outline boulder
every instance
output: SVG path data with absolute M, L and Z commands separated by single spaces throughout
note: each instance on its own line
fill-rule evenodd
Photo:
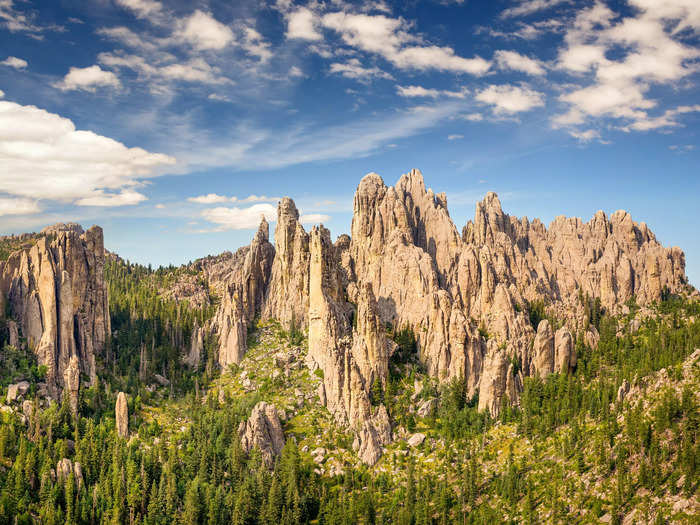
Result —
M 285 442 L 284 436 L 280 420 L 277 412 L 274 406 L 261 401 L 255 405 L 249 419 L 240 423 L 238 431 L 242 447 L 248 453 L 255 448 L 259 449 L 262 454 L 264 463 L 269 467 L 273 466 L 276 457 L 280 454 Z
M 410 446 L 415 448 L 415 447 L 419 446 L 424 442 L 426 438 L 425 434 L 421 433 L 416 433 L 412 435 L 407 439 L 407 444 Z
M 8 403 L 11 403 L 16 400 L 23 396 L 28 392 L 30 387 L 30 383 L 26 381 L 20 381 L 20 382 L 13 384 L 8 385 L 7 399 L 6 397 Z
M 161 375 L 156 373 L 155 375 L 154 373 L 154 378 L 160 386 L 166 387 L 170 385 L 170 381 L 168 379 Z
M 420 417 L 427 417 L 433 414 L 437 407 L 438 402 L 436 398 L 431 398 L 421 402 L 418 407 L 416 413 Z

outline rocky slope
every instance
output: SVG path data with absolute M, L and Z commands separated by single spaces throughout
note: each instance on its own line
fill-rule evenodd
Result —
M 547 229 L 539 220 L 518 219 L 503 213 L 498 197 L 490 192 L 476 207 L 475 218 L 464 226 L 461 235 L 449 215 L 446 196 L 426 188 L 421 173 L 413 169 L 391 188 L 375 173 L 363 177 L 356 191 L 350 238 L 344 234 L 333 244 L 327 229 L 317 226 L 308 234 L 299 221 L 299 214 L 291 198 L 279 202 L 274 249 L 268 240 L 268 225 L 264 219 L 251 245 L 228 257 L 198 261 L 211 289 L 221 290 L 223 298 L 210 329 L 219 336 L 219 361 L 222 366 L 240 362 L 246 350 L 246 333 L 256 317 L 309 328 L 309 365 L 323 372 L 321 400 L 335 416 L 355 429 L 358 446 L 367 462 L 374 463 L 392 434 L 382 406 L 371 408 L 369 391 L 376 382 L 384 384 L 393 347 L 386 339 L 385 326 L 408 327 L 416 336 L 420 360 L 431 376 L 441 381 L 465 378 L 469 397 L 478 394 L 479 408 L 497 414 L 504 400 L 517 403 L 525 377 L 571 370 L 576 366 L 576 338 L 594 347 L 598 335 L 587 323 L 587 306 L 594 298 L 605 310 L 618 313 L 633 296 L 641 306 L 659 300 L 664 290 L 679 291 L 686 286 L 684 255 L 678 248 L 664 248 L 644 223 L 636 223 L 622 210 L 609 217 L 600 211 L 588 222 L 558 216 Z M 546 319 L 533 327 L 530 305 L 543 300 L 548 313 L 564 324 L 554 328 Z
M 8 312 L 12 320 L 16 321 L 17 333 L 13 338 L 16 344 L 26 344 L 37 356 L 39 364 L 47 367 L 47 385 L 54 396 L 65 389 L 70 393 L 71 402 L 75 410 L 81 374 L 87 375 L 92 383 L 96 377 L 95 356 L 103 352 L 110 329 L 109 306 L 103 271 L 105 259 L 102 229 L 96 226 L 85 232 L 77 224 L 59 224 L 47 228 L 32 238 L 33 243 L 14 252 L 4 261 L 0 262 L 0 311 Z

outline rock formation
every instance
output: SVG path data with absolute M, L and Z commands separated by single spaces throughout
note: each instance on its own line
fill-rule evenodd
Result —
M 278 214 L 275 232 L 275 253 L 263 314 L 263 318 L 274 318 L 285 324 L 293 321 L 300 326 L 305 326 L 308 320 L 309 302 L 309 238 L 299 220 L 299 213 L 293 201 L 286 196 L 278 203 Z
M 219 337 L 219 347 L 218 360 L 221 367 L 225 369 L 228 365 L 239 363 L 247 349 L 247 317 L 246 308 L 243 301 L 243 288 L 241 284 L 235 283 L 229 286 L 225 293 L 220 307 L 213 321 L 213 327 Z
M 57 464 L 56 469 L 57 481 L 67 481 L 72 473 L 78 490 L 83 486 L 83 476 L 81 463 L 76 461 L 74 464 L 69 458 L 62 458 Z
M 251 246 L 206 264 L 211 285 L 224 291 L 222 304 L 211 326 L 219 336 L 221 365 L 239 361 L 244 354 L 246 329 L 257 315 L 308 328 L 308 365 L 324 372 L 319 397 L 337 419 L 345 422 L 355 431 L 357 451 L 366 463 L 374 463 L 391 436 L 390 420 L 383 405 L 373 407 L 370 398 L 373 383 L 385 383 L 393 344 L 385 336 L 385 326 L 410 329 L 417 339 L 418 357 L 431 375 L 441 381 L 464 378 L 469 397 L 479 394 L 479 407 L 496 415 L 505 399 L 517 404 L 525 376 L 574 371 L 577 361 L 575 341 L 577 337 L 593 349 L 600 338 L 585 316 L 588 300 L 597 299 L 605 310 L 616 312 L 633 294 L 641 305 L 660 299 L 663 290 L 678 291 L 686 284 L 684 255 L 678 248 L 664 249 L 644 223 L 635 223 L 626 212 L 598 213 L 588 222 L 558 216 L 547 229 L 538 219 L 516 218 L 504 213 L 496 193 L 488 193 L 460 233 L 449 215 L 446 196 L 426 188 L 421 172 L 414 170 L 400 178 L 394 187 L 387 186 L 379 175 L 370 174 L 361 179 L 354 197 L 351 236 L 341 235 L 333 245 L 328 231 L 320 225 L 307 234 L 299 221 L 299 212 L 289 197 L 279 201 L 274 249 L 267 240 L 267 222 L 263 223 Z M 547 316 L 558 319 L 556 332 L 546 319 L 533 328 L 529 310 L 536 301 L 545 303 Z M 234 269 L 227 273 L 220 268 L 227 263 Z
M 349 424 L 356 432 L 355 447 L 361 459 L 369 464 L 374 464 L 381 455 L 381 447 L 391 441 L 391 428 L 386 408 L 382 404 L 372 413 L 369 393 L 373 381 L 386 382 L 391 345 L 386 339 L 377 312 L 377 306 L 370 285 L 362 285 L 356 294 L 357 302 L 356 311 L 344 298 L 343 284 L 345 280 L 336 247 L 331 243 L 329 230 L 321 226 L 312 228 L 310 236 L 309 341 L 309 360 L 323 371 L 323 382 L 321 398 L 329 410 L 338 420 Z M 351 327 L 350 316 L 354 318 L 355 328 Z
M 116 403 L 115 408 L 116 427 L 118 435 L 123 438 L 127 438 L 129 434 L 128 425 L 129 420 L 127 400 L 124 392 L 119 392 Z
M 95 381 L 95 355 L 103 352 L 110 327 L 107 291 L 104 280 L 104 250 L 102 229 L 96 226 L 85 232 L 76 224 L 47 227 L 32 247 L 13 252 L 6 261 L 0 263 L 0 311 L 4 310 L 6 302 L 12 318 L 17 321 L 20 333 L 37 356 L 39 364 L 47 366 L 47 381 L 55 396 L 70 381 L 70 390 L 75 386 L 81 372 Z
M 274 406 L 261 401 L 255 405 L 249 419 L 240 423 L 238 430 L 242 448 L 248 453 L 255 448 L 259 449 L 262 454 L 263 460 L 267 466 L 272 467 L 276 457 L 280 454 L 285 442 L 284 435 L 277 411 Z
M 196 321 L 192 331 L 188 353 L 183 360 L 187 365 L 193 368 L 197 368 L 200 363 L 202 353 L 204 349 L 204 342 L 205 332 L 203 328 L 199 327 Z

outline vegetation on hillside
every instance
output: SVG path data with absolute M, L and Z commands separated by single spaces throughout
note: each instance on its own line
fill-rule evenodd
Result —
M 498 419 L 477 411 L 478 399 L 468 397 L 464 380 L 440 385 L 427 376 L 418 359 L 415 339 L 410 330 L 389 331 L 399 348 L 392 357 L 389 381 L 372 387 L 373 402 L 385 402 L 392 420 L 395 440 L 375 467 L 362 466 L 352 449 L 352 435 L 336 424 L 315 393 L 322 378 L 304 366 L 307 341 L 295 323 L 285 328 L 273 321 L 257 324 L 249 335 L 249 351 L 241 364 L 219 374 L 213 365 L 213 341 L 207 342 L 201 369 L 192 371 L 180 364 L 182 345 L 187 346 L 194 323 L 203 324 L 214 312 L 163 299 L 158 292 L 173 273 L 112 260 L 107 264 L 113 337 L 99 374 L 104 380 L 80 392 L 79 414 L 73 417 L 66 401 L 32 413 L 24 425 L 20 413 L 0 413 L 0 523 L 86 524 L 91 523 L 196 524 L 395 523 L 399 524 L 619 522 L 631 513 L 633 522 L 696 523 L 700 481 L 700 356 L 688 359 L 700 345 L 700 303 L 669 295 L 637 329 L 629 328 L 636 310 L 622 318 L 613 318 L 591 302 L 590 321 L 599 327 L 601 339 L 597 351 L 577 340 L 578 364 L 574 373 L 526 379 L 518 406 L 504 403 Z M 238 440 L 238 426 L 259 400 L 271 402 L 282 412 L 287 443 L 273 470 L 266 469 L 257 450 L 245 455 Z M 128 392 L 130 439 L 121 439 L 115 431 L 114 406 L 117 390 Z M 5 350 L 3 357 L 13 380 L 34 374 L 35 363 Z M 56 465 L 64 457 L 82 464 L 82 480 L 56 478 Z M 529 304 L 528 309 L 533 324 L 545 316 L 544 305 Z M 172 386 L 151 388 L 155 372 L 167 376 Z M 426 435 L 424 443 L 411 447 L 407 439 L 416 432 Z M 431 409 L 420 416 L 415 408 L 432 400 Z M 618 400 L 618 390 L 627 381 L 631 390 Z

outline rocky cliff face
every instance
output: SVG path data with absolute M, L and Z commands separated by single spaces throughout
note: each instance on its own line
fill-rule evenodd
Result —
M 660 245 L 646 225 L 634 223 L 626 212 L 615 212 L 610 218 L 600 211 L 589 222 L 559 217 L 547 228 L 538 220 L 518 219 L 505 214 L 495 193 L 490 193 L 476 206 L 475 218 L 464 226 L 461 235 L 449 215 L 446 196 L 426 188 L 421 173 L 413 169 L 390 188 L 376 173 L 361 179 L 354 198 L 351 236 L 341 235 L 333 245 L 329 231 L 321 226 L 306 234 L 293 201 L 285 197 L 279 204 L 274 249 L 267 241 L 265 222 L 251 245 L 230 258 L 239 270 L 229 273 L 225 297 L 213 325 L 221 343 L 220 363 L 236 362 L 244 355 L 246 327 L 258 315 L 308 327 L 310 366 L 324 371 L 320 399 L 333 414 L 356 430 L 356 448 L 367 463 L 374 463 L 391 436 L 391 425 L 384 406 L 372 407 L 370 392 L 374 382 L 385 383 L 393 346 L 385 336 L 385 325 L 411 329 L 416 336 L 420 358 L 431 375 L 442 381 L 464 377 L 469 397 L 479 393 L 479 407 L 496 415 L 504 400 L 517 403 L 525 377 L 573 370 L 577 362 L 574 341 L 579 334 L 590 347 L 597 345 L 597 333 L 586 325 L 581 297 L 598 298 L 603 307 L 614 312 L 633 295 L 641 305 L 658 300 L 665 288 L 676 292 L 685 284 L 684 254 L 677 248 L 667 249 Z M 533 301 L 544 301 L 550 314 L 565 324 L 555 331 L 547 320 L 533 328 L 527 310 Z
M 277 411 L 274 406 L 263 402 L 258 402 L 255 406 L 249 419 L 241 422 L 238 429 L 242 447 L 247 453 L 257 448 L 261 452 L 263 460 L 269 467 L 273 466 L 275 459 L 281 452 L 285 442 L 284 435 L 279 417 Z
M 270 280 L 262 313 L 264 318 L 274 318 L 284 323 L 293 321 L 304 327 L 308 321 L 309 301 L 309 238 L 299 220 L 299 213 L 293 201 L 286 196 L 278 203 L 278 214 L 275 232 L 275 249 Z
M 48 383 L 55 394 L 65 387 L 71 394 L 71 399 L 77 403 L 77 393 L 81 373 L 89 376 L 92 382 L 96 378 L 95 355 L 103 352 L 110 325 L 107 291 L 104 280 L 104 250 L 102 229 L 95 226 L 84 233 L 77 224 L 56 225 L 45 230 L 32 247 L 12 253 L 7 261 L 0 263 L 0 298 L 3 308 L 7 305 L 11 317 L 17 321 L 19 333 L 38 357 L 39 364 L 47 366 Z
M 128 438 L 129 433 L 128 426 L 129 419 L 126 395 L 124 392 L 119 392 L 117 398 L 115 409 L 115 415 L 116 427 L 118 435 L 123 438 Z

